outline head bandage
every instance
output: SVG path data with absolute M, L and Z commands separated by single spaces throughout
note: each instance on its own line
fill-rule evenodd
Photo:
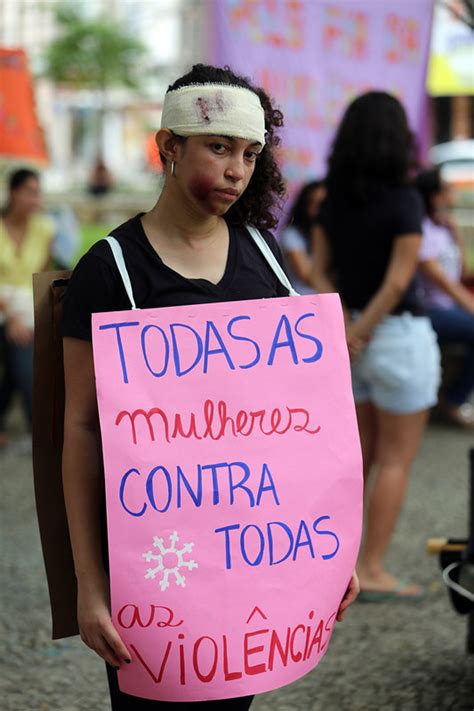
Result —
M 253 140 L 263 146 L 265 142 L 265 127 L 264 112 L 258 96 L 246 88 L 222 84 L 202 84 L 183 87 L 169 92 L 165 96 L 161 124 L 161 128 L 166 128 L 181 136 L 210 135 L 218 135 Z

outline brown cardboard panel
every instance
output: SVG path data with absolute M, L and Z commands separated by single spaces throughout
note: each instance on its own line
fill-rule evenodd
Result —
M 33 275 L 35 314 L 33 409 L 33 469 L 38 520 L 49 591 L 52 614 L 52 638 L 56 639 L 77 634 L 77 587 L 65 508 L 61 469 L 64 409 L 64 380 L 61 326 L 62 300 L 71 272 L 66 271 L 40 273 Z

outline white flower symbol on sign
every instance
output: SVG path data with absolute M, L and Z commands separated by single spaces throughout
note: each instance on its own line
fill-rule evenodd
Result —
M 157 565 L 153 568 L 148 568 L 145 577 L 147 579 L 154 579 L 158 574 L 162 574 L 159 584 L 161 591 L 166 590 L 170 584 L 169 579 L 171 575 L 174 575 L 176 585 L 184 588 L 186 584 L 186 576 L 179 570 L 183 568 L 190 570 L 198 567 L 198 563 L 193 560 L 184 560 L 184 555 L 192 552 L 194 546 L 194 542 L 185 543 L 178 549 L 176 545 L 179 540 L 178 534 L 175 530 L 169 537 L 169 544 L 167 548 L 164 544 L 163 538 L 154 536 L 153 541 L 154 548 L 159 550 L 154 552 L 150 550 L 142 555 L 146 562 L 156 561 Z

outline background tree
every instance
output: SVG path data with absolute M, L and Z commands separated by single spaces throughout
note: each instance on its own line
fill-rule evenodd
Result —
M 108 107 L 108 96 L 110 89 L 120 87 L 136 91 L 140 90 L 146 71 L 146 47 L 136 39 L 121 25 L 107 17 L 84 18 L 79 10 L 70 5 L 60 5 L 55 13 L 59 29 L 58 37 L 48 46 L 44 55 L 44 75 L 59 85 L 74 89 L 88 89 L 98 93 L 99 103 L 96 140 L 99 154 L 105 113 Z

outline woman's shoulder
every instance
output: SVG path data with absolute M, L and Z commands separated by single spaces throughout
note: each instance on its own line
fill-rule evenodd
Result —
M 103 239 L 98 240 L 80 259 L 73 272 L 65 294 L 63 310 L 62 335 L 91 341 L 91 313 L 112 311 L 126 309 L 129 303 L 127 295 L 123 287 L 111 248 L 104 235 Z M 122 225 L 109 233 L 117 238 L 123 248 L 129 231 Z
M 281 251 L 279 243 L 274 235 L 271 230 L 262 228 L 256 228 L 263 238 L 274 254 L 281 262 Z M 246 236 L 248 238 L 247 242 L 253 243 L 254 241 L 246 225 L 242 225 L 237 228 L 243 232 Z M 252 225 L 248 225 L 251 227 L 256 227 Z
M 404 183 L 393 188 L 396 194 L 407 199 L 421 200 L 421 196 L 417 188 L 413 184 L 409 183 Z
M 112 265 L 115 263 L 110 245 L 106 238 L 110 236 L 114 237 L 119 243 L 124 252 L 128 251 L 131 246 L 139 239 L 140 224 L 139 223 L 140 215 L 136 215 L 113 229 L 93 244 L 85 254 L 84 257 L 91 257 L 93 262 L 97 259 Z
M 273 268 L 259 247 L 255 242 L 249 230 L 244 225 L 239 228 L 245 239 L 239 240 L 240 248 L 244 260 L 248 260 L 256 266 L 257 270 L 262 270 L 262 273 L 267 273 L 269 269 L 274 274 Z M 279 244 L 276 238 L 270 230 L 262 228 L 257 228 L 259 232 L 270 249 L 283 271 L 287 274 L 287 267 Z M 275 277 L 279 285 L 279 279 Z M 278 295 L 287 295 L 287 291 L 286 293 Z
M 423 213 L 423 202 L 419 192 L 412 184 L 402 184 L 404 185 L 390 186 L 384 190 L 383 195 L 386 201 L 393 203 L 398 206 L 405 206 L 409 208 L 415 209 L 421 213 Z
M 114 256 L 110 244 L 106 238 L 111 235 L 118 241 L 126 259 L 130 246 L 137 238 L 136 234 L 137 228 L 136 220 L 139 219 L 139 215 L 130 219 L 113 229 L 95 242 L 91 246 L 82 256 L 78 262 L 73 272 L 73 283 L 80 281 L 81 278 L 86 278 L 90 277 L 99 284 L 101 281 L 108 282 L 117 278 L 118 272 Z
M 267 229 L 261 229 L 260 232 L 267 243 L 272 249 L 274 251 L 279 250 L 279 247 L 278 242 L 273 232 Z
M 422 230 L 422 222 L 425 212 L 422 198 L 416 189 L 410 185 L 402 185 L 398 186 L 390 186 L 384 190 L 384 198 L 377 206 L 376 210 L 383 220 L 388 234 L 397 237 L 413 235 L 419 235 L 421 238 Z

